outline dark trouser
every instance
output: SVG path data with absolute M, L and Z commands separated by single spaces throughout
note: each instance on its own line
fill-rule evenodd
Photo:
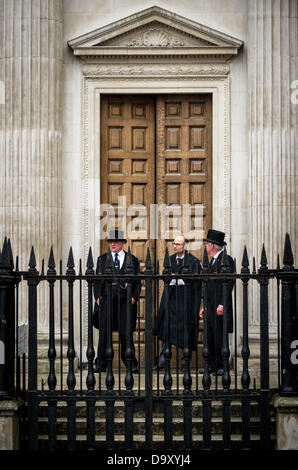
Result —
M 209 365 L 213 370 L 222 369 L 223 367 L 222 353 L 223 341 L 223 318 L 218 316 L 213 310 L 209 314 L 211 318 L 208 317 L 208 337 L 209 359 Z
M 121 352 L 121 359 L 126 366 L 126 362 L 127 334 L 127 299 L 125 298 L 118 300 L 118 297 L 113 297 L 112 302 L 112 331 L 118 331 L 120 340 Z M 98 348 L 98 356 L 96 362 L 99 361 L 100 365 L 106 365 L 106 358 L 107 336 L 107 317 L 108 313 L 106 310 L 100 319 L 99 339 Z M 131 308 L 131 317 L 130 340 L 130 346 L 133 352 L 133 357 L 132 366 L 137 365 L 137 361 L 135 357 L 135 350 L 133 342 L 133 329 L 134 319 L 133 308 Z M 119 311 L 117 310 L 119 305 Z

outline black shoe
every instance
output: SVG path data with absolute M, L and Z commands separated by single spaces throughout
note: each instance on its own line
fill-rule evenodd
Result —
M 223 374 L 223 370 L 224 369 L 220 368 L 215 372 L 214 371 L 214 375 L 222 376 Z
M 209 373 L 215 372 L 213 371 L 215 370 L 211 367 L 209 367 Z M 200 373 L 204 374 L 205 370 L 204 372 L 204 369 L 200 369 L 199 372 Z
M 157 364 L 153 366 L 152 369 L 153 370 L 160 370 L 165 369 L 165 365 L 163 364 Z
M 102 363 L 98 363 L 96 361 L 93 369 L 93 371 L 97 373 L 102 372 L 106 372 L 106 364 Z

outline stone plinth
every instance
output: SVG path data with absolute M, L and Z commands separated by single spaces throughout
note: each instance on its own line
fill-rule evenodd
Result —
M 274 400 L 274 405 L 276 409 L 276 450 L 298 450 L 298 397 L 287 397 L 277 396 Z
M 18 411 L 21 404 L 21 400 L 11 399 L 2 399 L 0 402 L 0 450 L 19 450 L 19 420 Z

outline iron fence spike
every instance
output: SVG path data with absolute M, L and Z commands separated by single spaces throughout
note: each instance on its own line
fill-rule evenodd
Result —
M 229 266 L 227 254 L 226 247 L 224 247 L 223 252 L 222 263 L 221 263 L 224 268 L 227 268 Z
M 68 259 L 67 263 L 67 267 L 70 268 L 74 268 L 75 264 L 74 263 L 73 252 L 72 247 L 70 247 Z
M 171 273 L 171 267 L 169 253 L 167 245 L 166 247 L 164 261 L 164 268 L 163 272 L 164 274 L 168 274 Z
M 249 271 L 249 261 L 248 256 L 247 249 L 246 245 L 245 245 L 243 253 L 242 261 L 242 265 L 241 272 L 244 273 L 244 272 L 248 273 Z
M 183 261 L 183 265 L 182 272 L 185 273 L 189 273 L 191 272 L 190 268 L 189 255 L 187 251 L 185 251 L 185 253 Z
M 36 264 L 36 260 L 34 251 L 34 247 L 32 246 L 30 254 L 29 263 L 29 265 L 30 271 L 34 270 L 35 272 Z
M 48 269 L 47 273 L 50 274 L 54 274 L 56 273 L 55 266 L 56 268 L 54 256 L 53 247 L 51 246 L 49 258 L 48 263 Z
M 106 261 L 104 273 L 107 274 L 111 274 L 113 271 L 113 260 L 110 248 L 107 252 L 107 256 Z
M 94 272 L 94 265 L 92 251 L 91 247 L 89 247 L 88 255 L 87 259 L 86 268 L 86 274 L 93 274 Z
M 286 233 L 284 247 L 283 262 L 284 268 L 282 269 L 292 269 L 294 264 L 294 259 L 291 244 L 290 237 L 288 233 Z
M 209 267 L 209 263 L 207 251 L 206 246 L 204 247 L 203 262 L 203 266 L 204 270 L 207 270 Z
M 242 267 L 247 268 L 249 267 L 249 261 L 248 257 L 247 248 L 245 244 L 244 248 L 242 260 Z
M 151 271 L 152 267 L 152 262 L 150 254 L 150 250 L 149 247 L 147 247 L 147 251 L 145 264 L 146 270 L 147 270 Z
M 7 238 L 5 235 L 5 237 L 2 250 L 1 261 L 1 267 L 5 269 L 9 269 L 10 267 L 10 260 L 8 244 Z
M 263 242 L 261 257 L 260 265 L 261 263 L 261 268 L 266 269 L 267 267 L 267 259 L 265 247 Z
M 127 257 L 127 262 L 125 268 L 125 273 L 128 274 L 133 274 L 134 272 L 132 257 L 131 251 L 129 246 L 128 248 Z

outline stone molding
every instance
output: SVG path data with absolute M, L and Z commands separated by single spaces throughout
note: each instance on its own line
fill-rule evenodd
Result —
M 80 56 L 129 57 L 146 56 L 156 54 L 160 56 L 201 57 L 208 61 L 210 55 L 212 60 L 227 61 L 236 56 L 243 43 L 242 41 L 158 7 L 153 7 L 91 32 L 69 41 L 68 45 L 73 49 L 73 53 Z
M 198 76 L 211 78 L 215 76 L 218 77 L 222 76 L 225 77 L 229 74 L 229 64 L 182 64 L 184 65 L 176 64 L 163 65 L 157 64 L 143 64 L 145 65 L 134 64 L 130 65 L 124 64 L 119 65 L 115 64 L 106 65 L 102 64 L 86 62 L 82 64 L 82 72 L 85 77 L 93 77 L 124 76 L 128 77 L 133 76 L 135 79 L 137 76 L 144 77 L 175 76 L 196 77 Z

